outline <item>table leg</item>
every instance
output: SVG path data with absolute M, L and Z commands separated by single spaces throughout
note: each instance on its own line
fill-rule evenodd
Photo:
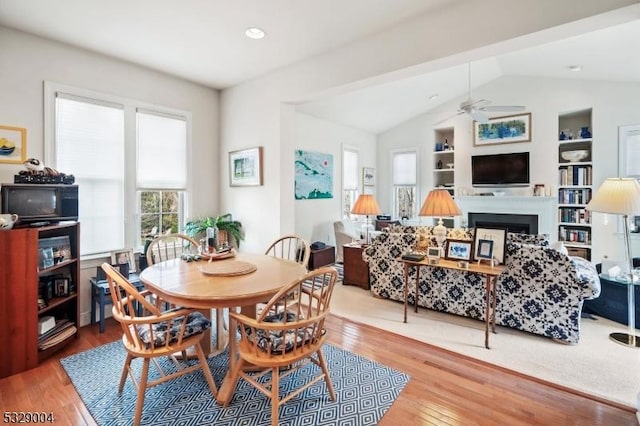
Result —
M 403 288 L 404 296 L 404 323 L 407 323 L 407 308 L 408 286 L 408 276 L 409 264 L 405 262 L 404 267 L 404 290 Z
M 231 378 L 231 374 L 235 366 L 238 361 L 237 356 L 237 344 L 236 333 L 237 323 L 230 315 L 229 320 L 229 359 L 227 371 L 224 378 L 217 395 L 216 400 L 219 404 L 223 405 L 230 401 L 233 396 L 234 390 L 231 386 L 233 385 Z
M 420 267 L 419 265 L 415 265 L 416 269 L 416 281 L 414 299 L 414 312 L 417 313 L 418 311 L 418 303 L 419 277 Z
M 485 297 L 486 301 L 485 308 L 485 347 L 490 350 L 489 342 L 489 338 L 490 316 L 491 296 L 490 292 L 491 288 L 491 278 L 488 274 L 486 277 L 485 287 L 486 293 Z
M 99 331 L 100 333 L 104 333 L 105 327 L 105 295 L 103 291 L 100 292 L 99 303 L 100 304 L 99 311 Z
M 493 277 L 491 280 L 493 285 L 492 286 L 492 329 L 493 333 L 496 333 L 496 316 L 497 294 L 497 277 Z
M 96 290 L 92 284 L 91 293 L 91 313 L 90 324 L 95 324 L 96 321 L 95 316 L 96 293 Z

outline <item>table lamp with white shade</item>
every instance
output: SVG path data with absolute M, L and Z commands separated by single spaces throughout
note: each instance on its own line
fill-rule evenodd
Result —
M 419 213 L 419 216 L 430 216 L 439 218 L 438 223 L 432 230 L 439 247 L 441 248 L 446 238 L 446 228 L 443 223 L 442 217 L 451 217 L 461 215 L 461 211 L 451 196 L 447 189 L 434 189 L 429 193 L 422 206 Z
M 621 215 L 623 219 L 623 227 L 625 247 L 625 255 L 628 269 L 623 276 L 616 279 L 628 283 L 628 333 L 613 333 L 609 336 L 617 342 L 627 346 L 640 347 L 640 336 L 636 336 L 635 325 L 635 313 L 633 265 L 630 242 L 628 221 L 630 216 L 640 215 L 640 185 L 636 178 L 607 178 L 598 189 L 585 208 L 590 211 Z
M 358 197 L 350 213 L 366 216 L 364 223 L 362 226 L 362 232 L 365 236 L 365 244 L 371 244 L 371 231 L 373 231 L 373 226 L 369 220 L 369 216 L 373 214 L 377 215 L 383 213 L 374 196 L 370 194 L 363 194 Z
M 363 194 L 358 197 L 351 211 L 352 214 L 367 216 L 362 228 L 363 233 L 365 236 L 365 243 L 370 244 L 370 233 L 373 229 L 373 225 L 369 222 L 369 215 L 377 215 L 382 213 L 378 204 L 373 195 L 369 194 Z

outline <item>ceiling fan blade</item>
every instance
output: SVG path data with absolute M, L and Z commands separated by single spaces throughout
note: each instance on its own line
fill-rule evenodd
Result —
M 469 112 L 469 115 L 476 121 L 480 123 L 487 123 L 489 120 L 488 116 L 477 110 L 473 110 Z
M 478 108 L 482 111 L 491 112 L 511 112 L 524 111 L 526 107 L 522 106 L 511 105 L 509 106 L 500 106 L 497 105 L 493 106 L 483 106 Z

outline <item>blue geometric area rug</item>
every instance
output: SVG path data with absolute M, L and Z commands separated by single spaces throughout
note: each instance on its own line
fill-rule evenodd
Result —
M 323 379 L 280 407 L 280 425 L 376 425 L 409 381 L 410 376 L 358 355 L 325 343 L 323 349 L 336 395 L 336 402 L 332 402 Z M 217 405 L 200 370 L 146 390 L 146 394 L 141 423 L 147 425 L 267 425 L 271 423 L 271 407 L 269 399 L 241 378 L 238 383 L 233 399 L 226 408 Z M 61 359 L 61 363 L 84 403 L 97 423 L 102 426 L 129 425 L 133 423 L 136 396 L 136 392 L 128 376 L 122 395 L 117 393 L 117 388 L 126 354 L 121 342 L 117 341 L 91 350 Z M 306 383 L 311 375 L 317 373 L 319 367 L 310 364 L 280 381 L 281 395 Z M 209 358 L 208 362 L 218 389 L 227 369 L 228 351 Z M 139 373 L 141 362 L 138 358 L 132 363 Z M 158 370 L 152 365 L 149 371 L 150 378 Z

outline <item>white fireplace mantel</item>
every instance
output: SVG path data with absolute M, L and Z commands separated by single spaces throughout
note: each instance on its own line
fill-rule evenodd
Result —
M 455 200 L 462 212 L 462 217 L 466 220 L 469 212 L 476 213 L 526 214 L 534 215 L 538 215 L 538 233 L 543 234 L 548 234 L 551 241 L 555 241 L 557 237 L 555 230 L 557 211 L 557 200 L 553 197 L 527 196 L 505 196 L 456 196 Z

